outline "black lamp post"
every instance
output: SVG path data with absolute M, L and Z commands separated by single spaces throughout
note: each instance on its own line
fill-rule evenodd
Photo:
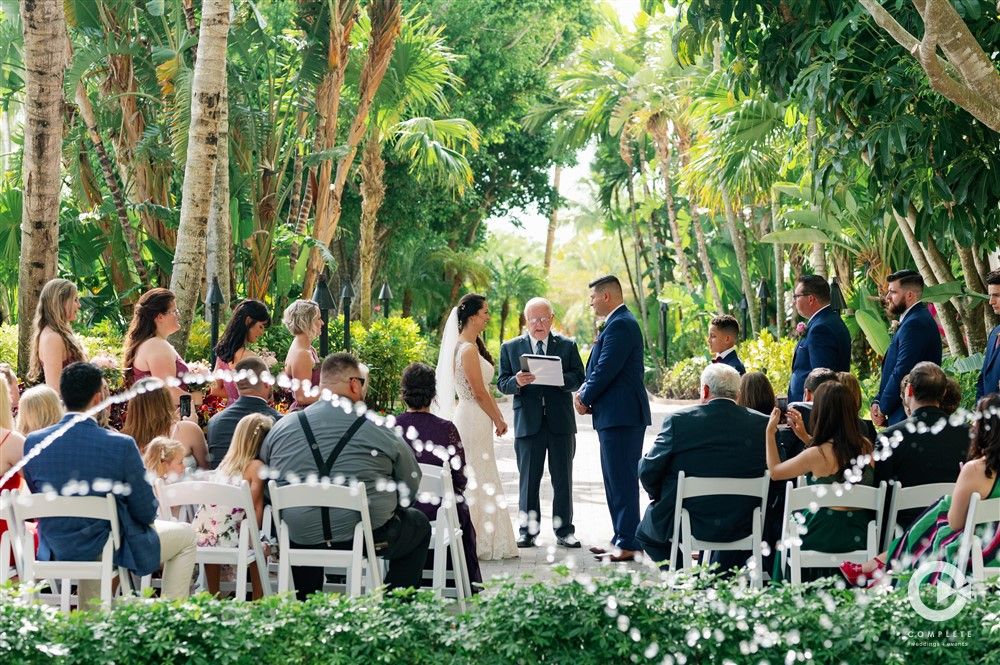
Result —
M 669 338 L 668 331 L 669 300 L 659 300 L 660 334 L 660 347 L 662 352 L 664 364 L 668 363 L 668 342 Z
M 744 340 L 748 338 L 749 322 L 749 304 L 745 294 L 742 295 L 738 306 L 742 313 L 741 318 L 742 319 L 741 323 L 743 331 Z
M 392 292 L 387 282 L 384 282 L 381 287 L 378 297 L 378 299 L 381 303 L 383 312 L 385 318 L 389 318 L 389 308 L 392 297 Z
M 344 319 L 343 337 L 345 350 L 349 353 L 351 352 L 350 317 L 351 317 L 351 301 L 355 298 L 355 293 L 348 278 L 343 287 L 341 295 L 342 303 L 342 311 Z
M 830 289 L 831 295 L 830 308 L 838 313 L 847 308 L 845 300 L 844 300 L 841 288 L 836 277 L 831 280 Z
M 329 352 L 329 332 L 328 328 L 329 316 L 329 312 L 334 308 L 335 304 L 331 293 L 328 287 L 327 280 L 325 274 L 321 274 L 318 279 L 312 298 L 319 306 L 322 322 L 322 327 L 320 335 L 320 354 L 321 358 L 325 358 Z
M 767 310 L 768 302 L 771 296 L 767 281 L 766 279 L 762 278 L 757 291 L 757 295 L 761 305 L 760 312 L 760 326 L 761 330 L 767 329 L 768 314 Z
M 213 276 L 206 298 L 206 304 L 210 312 L 211 319 L 210 324 L 210 366 L 214 368 L 216 357 L 215 348 L 217 344 L 219 335 L 220 319 L 220 309 L 225 300 L 221 290 L 217 276 Z

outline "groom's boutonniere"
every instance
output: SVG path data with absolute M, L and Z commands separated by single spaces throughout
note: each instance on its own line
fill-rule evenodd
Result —
M 800 338 L 805 336 L 807 328 L 807 324 L 801 321 L 796 325 L 795 330 L 796 336 Z
M 898 329 L 900 324 L 899 320 L 893 320 L 890 324 L 889 328 L 889 332 L 890 338 L 894 336 Z
M 597 335 L 595 338 L 595 343 L 605 328 L 607 324 L 606 320 L 602 320 L 597 323 L 596 327 L 597 331 Z

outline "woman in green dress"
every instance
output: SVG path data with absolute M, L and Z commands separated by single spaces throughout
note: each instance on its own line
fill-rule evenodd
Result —
M 839 382 L 831 381 L 822 384 L 816 391 L 810 421 L 814 441 L 796 456 L 782 462 L 779 457 L 776 434 L 781 412 L 776 407 L 772 412 L 766 431 L 766 460 L 772 479 L 778 481 L 792 479 L 804 475 L 808 484 L 850 483 L 856 485 L 874 486 L 873 443 L 862 434 L 853 397 L 849 389 Z M 858 550 L 866 547 L 868 523 L 875 517 L 873 511 L 832 507 L 806 513 L 800 534 L 803 549 L 834 553 Z M 811 568 L 803 571 L 803 581 L 837 574 L 837 569 Z M 780 579 L 783 567 L 777 556 L 772 579 Z
M 851 584 L 868 586 L 882 576 L 887 561 L 891 561 L 895 570 L 914 569 L 927 561 L 941 561 L 956 565 L 962 535 L 972 494 L 977 493 L 985 499 L 1000 498 L 1000 394 L 994 393 L 980 399 L 973 419 L 971 441 L 967 462 L 962 467 L 952 495 L 943 497 L 925 511 L 904 534 L 891 543 L 888 551 L 863 564 L 843 563 L 839 568 Z M 1000 530 L 997 523 L 979 525 L 975 535 L 982 545 L 984 565 L 988 567 L 1000 566 Z

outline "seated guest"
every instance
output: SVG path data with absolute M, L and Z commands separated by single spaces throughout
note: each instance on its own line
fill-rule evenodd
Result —
M 907 389 L 910 382 L 910 377 L 908 373 L 900 380 L 900 399 L 902 403 L 904 412 L 906 417 L 909 418 L 912 414 L 908 400 L 906 399 Z
M 412 451 L 400 436 L 357 414 L 366 394 L 367 370 L 349 353 L 335 353 L 325 359 L 321 366 L 320 387 L 340 398 L 337 405 L 323 398 L 294 415 L 284 418 L 275 425 L 263 443 L 260 457 L 280 484 L 287 484 L 289 476 L 305 478 L 311 475 L 365 483 L 378 556 L 389 560 L 389 569 L 384 581 L 389 588 L 420 587 L 431 534 L 430 524 L 426 516 L 415 508 L 406 506 L 419 488 L 421 472 Z M 350 550 L 353 546 L 353 534 L 360 517 L 353 511 L 308 507 L 283 511 L 281 517 L 289 527 L 292 548 Z M 303 599 L 322 588 L 324 571 L 322 567 L 297 566 L 291 569 L 297 597 Z M 344 400 L 357 408 L 344 411 Z M 313 449 L 324 462 L 320 469 Z
M 940 408 L 946 412 L 949 416 L 955 413 L 961 405 L 962 397 L 962 389 L 960 384 L 954 377 L 948 377 L 945 389 L 940 402 Z
M 211 480 L 215 482 L 239 484 L 246 479 L 249 486 L 258 528 L 262 526 L 264 503 L 265 466 L 257 457 L 264 439 L 275 421 L 269 416 L 258 413 L 250 413 L 239 421 L 232 436 L 232 442 Z M 239 524 L 245 516 L 244 509 L 212 504 L 201 506 L 192 521 L 199 547 L 239 547 Z M 206 583 L 209 593 L 219 594 L 222 567 L 218 564 L 205 564 Z M 258 567 L 250 566 L 254 600 L 262 597 L 263 589 Z
M 208 451 L 211 460 L 209 468 L 215 469 L 226 455 L 237 424 L 246 416 L 253 413 L 265 415 L 276 421 L 281 418 L 281 414 L 270 406 L 268 402 L 272 391 L 271 383 L 258 379 L 267 373 L 267 366 L 260 358 L 253 356 L 236 363 L 235 373 L 246 372 L 250 374 L 235 383 L 240 396 L 223 410 L 215 414 L 209 421 L 207 428 Z
M 186 450 L 184 462 L 189 471 L 193 471 L 197 468 L 208 469 L 208 451 L 204 433 L 195 421 L 180 418 L 167 388 L 151 388 L 139 393 L 129 401 L 122 433 L 127 434 L 135 440 L 141 453 L 155 437 L 167 437 L 183 444 Z
M 194 531 L 188 523 L 157 520 L 157 503 L 136 445 L 131 437 L 102 429 L 92 418 L 82 418 L 82 413 L 95 407 L 101 400 L 102 372 L 93 364 L 78 362 L 65 367 L 61 376 L 60 391 L 68 412 L 59 423 L 28 435 L 24 448 L 26 456 L 59 427 L 70 427 L 25 465 L 23 471 L 29 489 L 36 493 L 52 487 L 59 491 L 68 485 L 88 488 L 88 495 L 104 496 L 114 485 L 126 490 L 116 493 L 122 543 L 115 555 L 115 562 L 141 576 L 150 574 L 163 565 L 162 596 L 166 598 L 184 598 L 188 596 L 196 555 Z M 40 537 L 39 556 L 40 560 L 93 561 L 99 557 L 110 532 L 109 522 L 72 518 L 43 518 L 39 526 Z M 99 595 L 99 580 L 79 582 L 80 608 Z
M 425 364 L 414 362 L 404 370 L 401 380 L 401 396 L 408 410 L 396 418 L 396 425 L 401 428 L 404 438 L 413 450 L 418 463 L 439 466 L 446 460 L 450 460 L 453 487 L 456 494 L 456 505 L 463 536 L 463 547 L 474 592 L 478 592 L 477 584 L 483 582 L 476 549 L 476 534 L 467 503 L 463 495 L 467 482 L 464 470 L 466 466 L 465 452 L 457 429 L 454 424 L 431 413 L 430 406 L 435 397 L 436 388 L 435 369 Z M 439 504 L 419 501 L 414 505 L 431 520 L 436 519 Z
M 924 511 L 902 536 L 893 540 L 887 551 L 862 564 L 847 562 L 841 563 L 840 570 L 850 583 L 864 586 L 880 577 L 888 561 L 892 562 L 894 570 L 915 570 L 925 562 L 946 562 L 957 566 L 962 532 L 965 526 L 971 495 L 976 492 L 985 500 L 1000 498 L 1000 395 L 994 393 L 985 397 L 979 401 L 971 430 L 971 442 L 968 453 L 968 461 L 963 465 L 952 494 L 944 496 Z M 984 567 L 1000 567 L 1000 540 L 997 522 L 978 526 L 974 535 L 982 544 Z
M 40 384 L 25 391 L 22 397 L 15 429 L 24 436 L 59 422 L 65 413 L 58 393 L 46 384 Z
M 183 444 L 166 436 L 159 436 L 152 439 L 145 448 L 143 455 L 143 461 L 147 471 L 155 479 L 170 483 L 181 479 L 186 475 L 185 456 L 186 450 Z
M 0 381 L 0 477 L 6 475 L 11 468 L 21 460 L 23 455 L 24 437 L 12 428 L 10 421 L 9 408 L 10 403 L 8 393 L 3 381 Z M 7 490 L 17 490 L 21 483 L 21 473 L 15 473 L 0 485 L 0 491 Z M 8 530 L 8 524 L 4 519 L 0 519 L 0 536 Z M 3 417 L 6 413 L 6 424 Z
M 10 405 L 10 409 L 12 416 L 16 415 L 18 411 L 20 395 L 20 390 L 19 381 L 16 375 L 11 368 L 9 364 L 5 363 L 0 363 L 0 380 L 5 380 L 8 389 Z M 0 418 L 3 418 L 2 414 L 0 414 Z
M 270 314 L 265 304 L 257 300 L 247 299 L 236 306 L 232 316 L 215 348 L 216 357 L 215 370 L 237 372 L 236 366 L 241 360 L 259 357 L 246 347 L 261 337 L 270 322 Z M 227 399 L 230 404 L 239 398 L 236 382 L 219 379 L 213 388 L 213 394 Z
M 781 414 L 779 409 L 774 409 L 767 424 L 766 437 L 767 466 L 774 480 L 792 480 L 804 475 L 808 485 L 850 482 L 856 485 L 874 486 L 874 467 L 870 460 L 873 445 L 861 434 L 854 402 L 849 390 L 838 381 L 827 381 L 815 391 L 811 421 L 815 441 L 793 458 L 781 462 L 776 441 L 776 434 Z M 824 552 L 841 552 L 862 549 L 866 546 L 868 525 L 873 515 L 873 511 L 857 511 L 834 507 L 820 509 L 805 516 L 801 535 L 803 549 Z M 836 569 L 806 569 L 803 580 L 837 574 Z M 781 562 L 777 561 L 772 579 L 779 579 L 783 570 Z
M 766 375 L 761 372 L 751 372 L 743 375 L 740 382 L 737 400 L 738 405 L 754 410 L 765 415 L 769 414 L 776 407 L 776 397 L 772 386 Z
M 739 324 L 736 318 L 730 315 L 719 315 L 712 319 L 709 329 L 708 344 L 713 357 L 712 362 L 725 364 L 734 368 L 742 376 L 746 371 L 736 352 L 735 346 L 739 336 Z
M 701 374 L 701 404 L 683 409 L 667 416 L 651 450 L 640 461 L 638 478 L 652 500 L 637 530 L 637 538 L 646 554 L 659 564 L 669 559 L 674 523 L 678 474 L 682 471 L 693 477 L 761 477 L 766 467 L 762 447 L 767 417 L 735 403 L 741 377 L 729 365 L 711 364 Z M 691 513 L 693 537 L 711 541 L 730 541 L 742 538 L 751 533 L 753 509 L 760 506 L 760 501 L 749 497 L 714 496 L 687 500 L 684 505 Z M 713 560 L 724 569 L 740 566 L 750 557 L 750 552 L 719 552 Z
M 812 442 L 809 425 L 815 392 L 824 383 L 838 380 L 838 373 L 829 369 L 820 367 L 812 370 L 807 375 L 803 385 L 803 401 L 789 403 L 786 413 L 787 428 L 779 428 L 778 437 L 779 451 L 784 459 L 790 459 L 803 450 L 803 444 L 808 444 Z
M 849 372 L 837 372 L 837 380 L 846 387 L 849 391 L 853 400 L 857 403 L 860 415 L 863 402 L 862 389 L 859 379 Z M 874 423 L 869 419 L 864 418 L 859 415 L 861 430 L 863 435 L 870 441 L 876 441 L 877 433 Z
M 951 422 L 946 412 L 940 408 L 940 401 L 947 384 L 947 377 L 939 366 L 927 361 L 916 364 L 911 370 L 904 400 L 912 414 L 909 418 L 884 430 L 878 440 L 875 471 L 876 481 L 898 481 L 905 487 L 944 482 L 955 482 L 969 447 L 969 427 L 966 423 L 956 424 Z M 898 524 L 905 529 L 921 514 L 920 508 L 900 512 Z

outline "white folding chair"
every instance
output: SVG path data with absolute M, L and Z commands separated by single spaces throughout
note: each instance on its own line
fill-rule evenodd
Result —
M 976 582 L 983 582 L 988 578 L 1000 576 L 1000 567 L 984 567 L 983 540 L 989 542 L 996 534 L 1000 520 L 1000 498 L 996 498 L 983 500 L 978 492 L 972 494 L 960 544 L 957 567 L 963 577 L 958 583 L 962 584 L 971 557 L 972 579 Z M 977 536 L 975 529 L 981 525 L 989 525 L 983 536 Z
M 879 550 L 879 533 L 887 484 L 883 480 L 877 488 L 862 485 L 826 484 L 809 485 L 795 488 L 790 480 L 786 485 L 786 498 L 783 519 L 782 537 L 780 545 L 783 565 L 789 567 L 791 582 L 795 584 L 801 583 L 801 568 L 836 568 L 844 561 L 862 563 L 875 557 Z M 802 541 L 796 516 L 798 511 L 811 511 L 842 506 L 854 510 L 868 510 L 874 512 L 875 518 L 869 522 L 865 549 L 831 553 L 802 549 Z
M 457 504 L 449 462 L 445 461 L 442 466 L 420 464 L 422 477 L 418 493 L 419 500 L 432 503 L 436 499 L 440 502 L 435 520 L 431 523 L 432 531 L 430 547 L 434 553 L 432 586 L 435 592 L 444 598 L 447 593 L 447 555 L 450 551 L 453 566 L 454 594 L 457 599 L 461 610 L 465 611 L 465 600 L 471 596 L 471 584 L 462 541 L 463 533 L 458 519 Z
M 6 522 L 7 528 L 0 538 L 0 585 L 15 576 L 20 577 L 22 571 L 21 558 L 21 539 L 17 536 L 18 532 L 12 508 L 14 494 L 8 490 L 3 490 L 0 494 L 0 519 Z
M 12 502 L 15 520 L 19 523 L 23 572 L 21 580 L 24 585 L 26 595 L 35 596 L 35 592 L 31 590 L 31 583 L 48 578 L 61 580 L 60 605 L 63 612 L 70 612 L 70 580 L 100 580 L 102 607 L 110 609 L 112 598 L 112 580 L 118 576 L 121 596 L 131 593 L 128 571 L 114 565 L 114 554 L 120 546 L 120 536 L 116 500 L 113 494 L 102 496 L 60 496 L 53 494 L 16 493 Z M 110 523 L 110 532 L 99 559 L 95 561 L 37 561 L 35 557 L 33 537 L 24 525 L 28 520 L 54 517 L 102 520 Z
M 210 546 L 198 546 L 196 562 L 200 564 L 203 578 L 205 564 L 236 564 L 235 598 L 239 600 L 246 600 L 246 580 L 249 564 L 256 566 L 261 580 L 263 596 L 270 595 L 271 591 L 266 563 L 257 526 L 252 496 L 247 481 L 243 479 L 239 485 L 201 480 L 192 480 L 162 485 L 159 489 L 159 496 L 161 515 L 164 519 L 172 519 L 172 509 L 176 506 L 204 506 L 213 505 L 244 509 L 244 514 L 238 525 L 238 545 L 234 547 Z
M 361 596 L 363 574 L 367 571 L 369 582 L 366 590 L 370 592 L 381 586 L 382 576 L 375 549 L 367 496 L 364 482 L 350 487 L 335 485 L 325 482 L 279 486 L 272 479 L 269 483 L 269 493 L 275 520 L 278 524 L 280 558 L 278 568 L 278 593 L 286 593 L 292 589 L 291 566 L 338 567 L 347 567 L 347 585 L 350 596 Z M 361 517 L 354 530 L 353 546 L 351 550 L 312 549 L 291 549 L 288 525 L 282 517 L 282 511 L 302 507 L 323 507 L 356 511 Z
M 682 559 L 682 569 L 691 566 L 692 551 L 702 551 L 703 561 L 711 551 L 752 551 L 753 567 L 749 572 L 754 587 L 762 588 L 763 581 L 762 544 L 763 519 L 766 509 L 770 477 L 766 470 L 762 477 L 749 478 L 701 477 L 688 477 L 682 470 L 678 477 L 674 518 L 674 524 L 669 567 L 673 569 L 680 548 Z M 751 534 L 738 540 L 727 542 L 714 542 L 697 539 L 691 534 L 691 516 L 689 510 L 683 506 L 683 500 L 711 496 L 745 496 L 760 499 L 760 506 L 753 509 Z
M 942 496 L 951 495 L 954 490 L 954 482 L 934 483 L 905 487 L 898 481 L 892 481 L 890 503 L 881 550 L 887 551 L 892 540 L 901 533 L 901 529 L 897 530 L 897 521 L 899 512 L 914 509 L 924 509 L 938 501 Z

